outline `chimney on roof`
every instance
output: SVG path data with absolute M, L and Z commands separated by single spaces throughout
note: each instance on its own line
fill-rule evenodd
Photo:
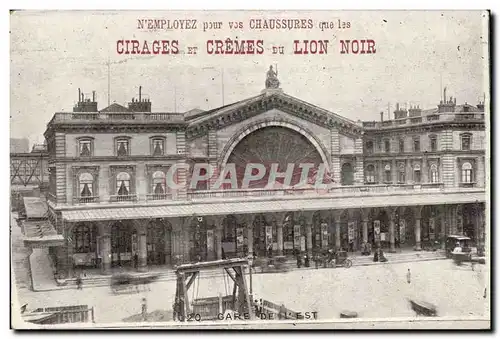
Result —
M 78 94 L 79 98 L 77 103 L 73 108 L 73 112 L 97 112 L 97 104 L 95 96 L 95 91 L 92 91 L 92 100 L 88 99 L 85 99 L 85 95 L 81 89 L 82 88 L 78 88 Z
M 128 103 L 128 107 L 131 112 L 151 112 L 151 103 L 149 99 L 147 98 L 142 99 L 142 86 L 139 86 L 139 96 L 137 101 L 133 97 L 131 101 L 131 102 Z
M 396 110 L 394 112 L 394 119 L 402 119 L 407 117 L 407 110 L 400 107 L 399 103 L 397 103 L 396 106 Z
M 384 112 L 380 112 L 380 118 L 381 122 L 383 122 L 383 118 Z

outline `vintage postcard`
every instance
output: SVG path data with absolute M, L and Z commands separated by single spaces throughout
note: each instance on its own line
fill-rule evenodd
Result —
M 121 11 L 12 11 L 10 15 L 10 142 L 12 327 L 18 329 L 51 328 L 91 328 L 370 329 L 489 329 L 491 317 L 490 254 L 490 141 L 489 11 Z

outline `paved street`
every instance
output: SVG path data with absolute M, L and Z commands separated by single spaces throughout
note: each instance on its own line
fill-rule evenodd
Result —
M 449 260 L 437 260 L 435 261 L 405 263 L 330 269 L 323 269 L 271 274 L 253 274 L 253 290 L 256 295 L 279 304 L 285 304 L 288 308 L 298 312 L 317 311 L 320 319 L 338 318 L 340 311 L 347 309 L 358 312 L 360 317 L 369 318 L 402 317 L 414 316 L 406 299 L 414 297 L 436 304 L 440 316 L 480 316 L 488 314 L 489 310 L 483 295 L 484 289 L 487 279 L 484 265 L 477 265 L 473 272 L 469 265 L 457 267 Z M 72 289 L 42 292 L 34 292 L 23 289 L 19 292 L 20 303 L 29 303 L 29 309 L 44 306 L 84 304 L 96 307 L 96 323 L 118 322 L 128 316 L 140 313 L 142 296 L 148 299 L 148 311 L 163 309 L 171 310 L 175 289 L 175 281 L 161 281 L 151 285 L 151 291 L 139 293 L 113 295 L 108 287 L 91 287 L 80 290 Z M 190 298 L 229 293 L 232 289 L 227 281 L 220 277 L 209 277 L 197 280 L 189 293 Z M 409 267 L 412 273 L 411 284 L 406 283 L 406 274 Z

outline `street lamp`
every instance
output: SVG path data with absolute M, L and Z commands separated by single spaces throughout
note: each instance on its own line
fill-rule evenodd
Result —
M 204 67 L 203 70 L 215 70 L 220 72 L 219 74 L 221 77 L 221 89 L 222 95 L 221 93 L 222 99 L 222 106 L 224 106 L 224 68 L 221 68 L 220 70 L 214 67 Z

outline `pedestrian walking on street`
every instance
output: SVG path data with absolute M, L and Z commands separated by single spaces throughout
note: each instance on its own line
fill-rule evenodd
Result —
M 147 301 L 145 297 L 142 298 L 141 312 L 143 321 L 146 321 L 147 317 Z
M 409 284 L 411 283 L 411 272 L 409 267 L 408 270 L 408 271 L 406 275 L 408 285 Z
M 79 274 L 76 279 L 77 289 L 80 289 L 78 290 L 82 289 L 82 281 L 81 274 Z

